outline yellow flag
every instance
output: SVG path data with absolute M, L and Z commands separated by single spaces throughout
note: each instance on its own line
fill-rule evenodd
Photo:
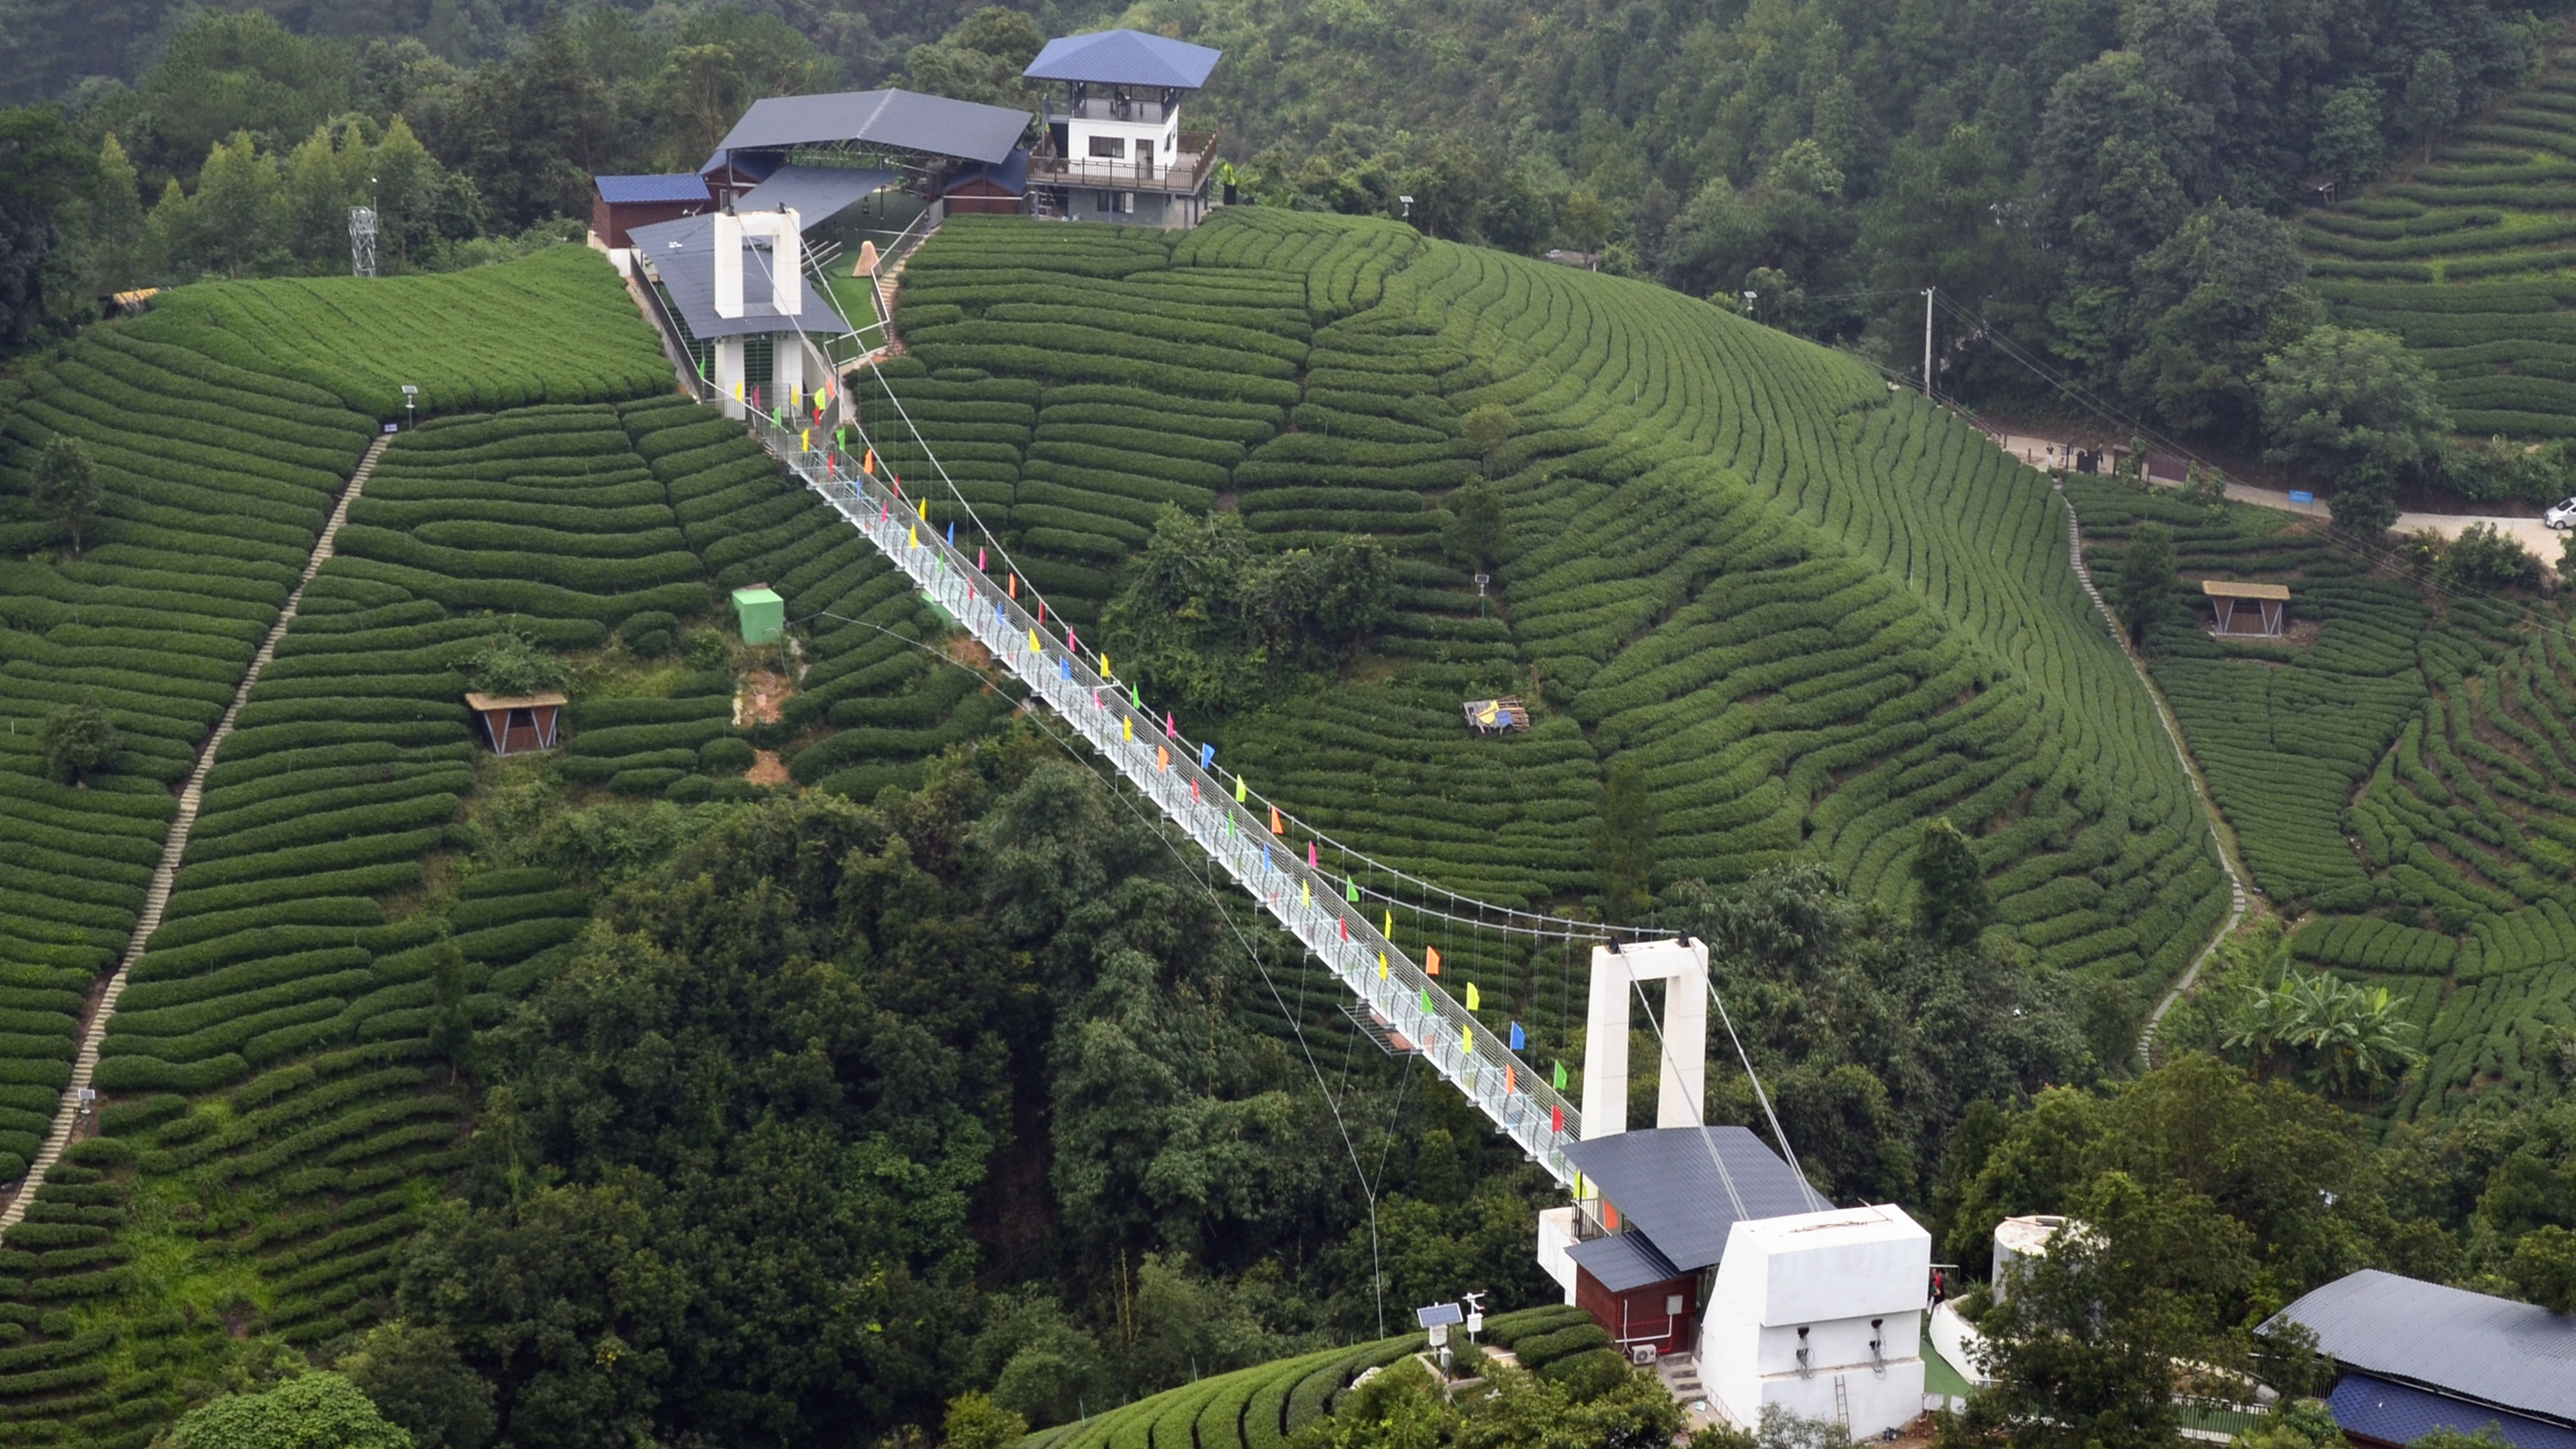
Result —
M 1379 951 L 1379 973 L 1381 981 L 1387 979 L 1389 974 L 1389 962 L 1385 951 Z
M 1234 796 L 1235 800 L 1240 804 L 1247 799 L 1246 783 L 1243 777 L 1238 775 Z
M 1042 643 L 1036 630 L 1032 628 L 1029 638 L 1029 650 L 1034 654 L 1042 652 Z
M 917 525 L 910 532 L 908 543 L 909 547 L 916 548 L 919 546 Z
M 1312 902 L 1311 886 L 1309 882 L 1301 881 L 1301 905 L 1311 906 Z
M 918 516 L 922 519 L 926 521 L 927 517 L 927 499 L 924 497 L 918 501 Z
M 1384 912 L 1382 928 L 1382 934 L 1391 939 L 1392 935 L 1392 925 L 1391 908 Z
M 1133 737 L 1133 716 L 1122 717 L 1122 738 L 1127 741 L 1132 741 Z
M 812 435 L 810 428 L 800 431 L 800 450 L 808 452 L 812 451 L 811 439 Z
M 1467 985 L 1466 996 L 1466 1006 L 1471 1012 L 1481 1010 L 1481 1004 L 1480 993 L 1477 985 L 1472 982 Z
M 1462 1054 L 1472 1053 L 1473 1032 L 1471 1027 L 1462 1028 Z
M 1101 664 L 1100 671 L 1103 678 L 1105 679 L 1111 676 L 1113 672 L 1109 657 L 1103 652 L 1100 656 Z
M 791 407 L 801 407 L 801 384 L 791 384 L 791 390 L 790 403 Z

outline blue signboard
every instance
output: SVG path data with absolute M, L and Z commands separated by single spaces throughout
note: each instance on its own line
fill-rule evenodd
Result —
M 2313 504 L 2315 499 L 2312 491 L 2295 490 L 2288 493 L 2289 501 L 2295 504 Z

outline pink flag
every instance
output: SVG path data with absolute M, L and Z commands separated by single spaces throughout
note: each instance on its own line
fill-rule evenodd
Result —
M 1079 652 L 1078 638 L 1072 629 L 1067 629 L 1067 646 L 1069 651 Z
M 986 570 L 986 551 L 983 546 L 979 546 L 977 567 L 980 572 Z
M 1172 714 L 1167 711 L 1166 720 L 1166 730 L 1167 738 L 1176 738 L 1176 730 Z
M 1310 839 L 1309 846 L 1309 868 L 1319 867 L 1319 862 L 1317 844 L 1314 840 Z

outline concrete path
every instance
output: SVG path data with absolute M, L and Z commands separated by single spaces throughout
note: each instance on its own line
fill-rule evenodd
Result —
M 103 1038 L 132 968 L 159 925 L 200 808 L 205 781 L 248 696 L 296 614 L 305 589 L 333 553 L 336 535 L 391 438 L 379 435 L 368 450 L 338 500 L 298 582 L 255 655 L 188 778 L 129 944 L 84 1028 L 71 1077 L 48 1135 L 6 1207 L 0 1209 L 0 1231 L 22 1221 L 52 1166 L 61 1157 L 88 1113 L 84 1097 L 98 1064 Z

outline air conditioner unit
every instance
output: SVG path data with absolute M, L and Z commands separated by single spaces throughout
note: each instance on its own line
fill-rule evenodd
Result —
M 1653 1366 L 1659 1359 L 1659 1347 L 1652 1343 L 1630 1345 L 1628 1353 L 1632 1364 L 1638 1366 Z

